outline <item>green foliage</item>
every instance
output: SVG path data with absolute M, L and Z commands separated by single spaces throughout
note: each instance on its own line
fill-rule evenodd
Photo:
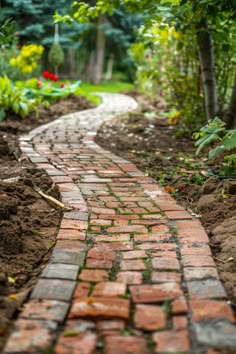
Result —
M 64 52 L 60 44 L 58 43 L 54 43 L 51 48 L 49 52 L 48 59 L 50 64 L 54 66 L 60 66 L 64 61 Z
M 232 130 L 227 130 L 224 122 L 217 117 L 212 120 L 208 122 L 208 124 L 201 128 L 199 132 L 196 133 L 192 136 L 197 140 L 195 144 L 198 148 L 196 152 L 197 155 L 207 146 L 211 145 L 213 142 L 218 144 L 211 149 L 210 150 L 208 156 L 209 159 L 212 159 L 219 155 L 228 151 L 233 152 L 236 148 L 236 129 Z M 219 171 L 219 175 L 236 175 L 236 155 L 235 153 L 223 156 L 225 162 L 221 164 Z
M 117 81 L 105 81 L 98 85 L 93 85 L 86 82 L 83 82 L 81 86 L 81 88 L 85 91 L 90 93 L 99 92 L 105 92 L 116 93 L 120 92 L 134 89 L 134 85 L 130 83 Z
M 19 116 L 23 118 L 27 116 L 32 111 L 37 111 L 38 104 L 36 100 L 32 99 L 28 99 L 26 94 L 24 90 L 18 88 L 6 77 L 0 77 L 0 120 L 3 120 L 6 116 L 7 111 L 12 111 L 19 115 Z

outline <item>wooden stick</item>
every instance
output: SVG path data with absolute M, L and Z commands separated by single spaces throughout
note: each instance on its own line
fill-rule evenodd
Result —
M 60 207 L 63 208 L 65 207 L 65 205 L 53 197 L 50 196 L 46 194 L 41 190 L 38 187 L 34 186 L 34 188 L 33 186 L 34 190 L 44 198 L 49 201 L 50 201 Z

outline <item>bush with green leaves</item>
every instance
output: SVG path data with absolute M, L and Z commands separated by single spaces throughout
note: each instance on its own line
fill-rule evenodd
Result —
M 48 59 L 49 63 L 56 68 L 63 64 L 64 60 L 64 53 L 62 48 L 60 44 L 58 43 L 54 43 L 51 48 L 49 52 Z
M 222 154 L 224 161 L 223 163 L 222 161 L 218 170 L 218 174 L 222 176 L 236 176 L 236 129 L 226 130 L 226 123 L 217 117 L 213 118 L 215 119 L 209 121 L 206 125 L 201 128 L 199 132 L 194 133 L 193 137 L 197 140 L 195 144 L 197 148 L 196 155 L 197 155 L 207 146 L 214 144 L 214 145 L 210 150 L 208 155 L 208 159 L 210 160 Z M 227 154 L 228 151 L 231 154 Z
M 30 112 L 35 111 L 37 114 L 38 103 L 39 105 L 39 100 L 32 98 L 29 99 L 26 94 L 25 90 L 18 87 L 14 85 L 14 83 L 9 80 L 7 76 L 3 76 L 5 77 L 0 77 L 0 121 L 4 120 L 8 112 L 12 111 L 18 115 L 23 118 L 29 115 Z

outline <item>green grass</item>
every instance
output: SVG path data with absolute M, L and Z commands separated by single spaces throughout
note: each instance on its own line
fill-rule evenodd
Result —
M 113 81 L 105 81 L 98 85 L 93 85 L 89 83 L 85 82 L 82 82 L 81 87 L 82 90 L 89 93 L 100 92 L 117 93 L 123 91 L 130 90 L 134 89 L 134 85 L 130 83 L 125 82 Z

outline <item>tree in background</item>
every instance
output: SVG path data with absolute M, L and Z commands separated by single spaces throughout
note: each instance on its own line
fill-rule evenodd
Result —
M 54 65 L 54 72 L 58 77 L 58 70 L 59 66 L 63 64 L 64 60 L 64 53 L 62 48 L 59 42 L 58 24 L 55 24 L 55 29 L 54 42 L 51 48 L 50 49 L 48 58 L 49 62 L 53 67 Z

